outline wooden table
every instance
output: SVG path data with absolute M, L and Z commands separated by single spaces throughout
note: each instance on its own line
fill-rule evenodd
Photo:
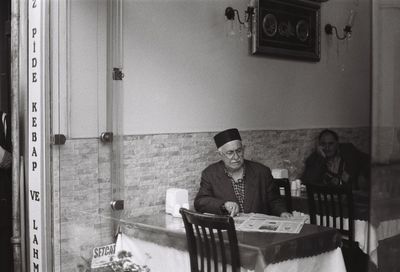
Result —
M 277 263 L 283 261 L 308 257 L 335 250 L 341 245 L 341 236 L 336 230 L 314 225 L 305 224 L 299 234 L 273 233 L 249 232 L 242 232 L 238 231 L 237 235 L 238 239 L 242 266 L 247 269 L 259 271 L 259 267 L 265 267 L 269 264 Z M 121 225 L 122 230 L 127 236 L 144 241 L 156 244 L 163 247 L 171 248 L 181 251 L 187 251 L 186 238 L 183 225 L 181 218 L 175 218 L 170 215 L 162 214 L 154 214 L 156 215 L 145 216 L 124 220 Z

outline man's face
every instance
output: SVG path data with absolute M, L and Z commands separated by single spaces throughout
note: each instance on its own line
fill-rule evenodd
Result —
M 335 156 L 337 152 L 338 148 L 338 143 L 332 134 L 324 134 L 321 138 L 319 144 L 322 150 L 327 158 L 331 158 Z
M 219 153 L 227 169 L 233 171 L 238 170 L 243 166 L 244 160 L 244 148 L 240 140 L 235 140 L 229 142 L 225 144 L 219 148 Z

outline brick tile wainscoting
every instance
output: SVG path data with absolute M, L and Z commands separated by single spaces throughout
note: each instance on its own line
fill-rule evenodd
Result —
M 189 199 L 193 200 L 199 185 L 201 172 L 207 165 L 218 160 L 215 150 L 215 146 L 212 138 L 215 133 L 171 134 L 160 135 L 126 136 L 124 147 L 124 164 L 127 208 L 126 213 L 127 217 L 163 211 L 165 203 L 165 193 L 167 188 L 176 187 L 189 189 Z M 284 168 L 287 164 L 284 160 L 290 161 L 293 167 L 292 177 L 298 177 L 302 171 L 305 158 L 310 154 L 315 145 L 315 141 L 320 129 L 305 130 L 263 131 L 242 131 L 241 135 L 246 148 L 245 152 L 246 158 L 263 163 L 271 168 Z M 355 129 L 337 129 L 343 142 L 351 142 L 365 152 L 369 152 L 369 129 L 365 128 Z

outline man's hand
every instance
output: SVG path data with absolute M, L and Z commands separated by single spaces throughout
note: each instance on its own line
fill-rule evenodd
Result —
M 291 218 L 293 215 L 290 213 L 286 212 L 282 212 L 280 215 L 280 217 L 285 218 Z
M 232 217 L 237 215 L 239 212 L 239 205 L 235 202 L 228 201 L 224 203 L 224 206 L 225 208 Z
M 326 158 L 326 155 L 324 151 L 323 150 L 322 146 L 318 145 L 317 148 L 317 152 L 321 157 Z
M 11 167 L 12 163 L 12 154 L 9 152 L 5 150 L 1 147 L 0 148 L 0 169 L 7 169 Z

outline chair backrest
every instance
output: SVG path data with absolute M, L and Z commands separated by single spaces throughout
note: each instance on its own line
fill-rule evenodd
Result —
M 313 224 L 335 228 L 339 230 L 344 237 L 351 241 L 354 241 L 354 208 L 353 197 L 351 187 L 347 186 L 332 186 L 312 184 L 306 184 L 311 225 Z
M 198 213 L 181 207 L 180 211 L 185 227 L 189 253 L 190 257 L 191 272 L 216 271 L 227 271 L 227 264 L 230 264 L 233 272 L 240 271 L 240 262 L 238 244 L 234 221 L 232 217 Z
M 274 178 L 274 183 L 280 188 L 284 188 L 285 195 L 284 196 L 285 201 L 287 210 L 288 212 L 292 212 L 293 211 L 292 206 L 292 200 L 290 183 L 288 178 Z

